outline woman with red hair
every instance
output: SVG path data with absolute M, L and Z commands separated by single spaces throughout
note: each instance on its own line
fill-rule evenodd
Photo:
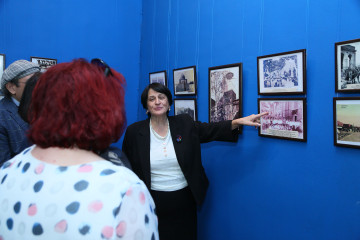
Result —
M 96 154 L 109 147 L 111 143 L 118 140 L 122 134 L 126 124 L 124 104 L 124 79 L 121 74 L 109 68 L 105 63 L 98 59 L 93 62 L 103 64 L 99 66 L 80 59 L 67 63 L 62 63 L 49 68 L 40 78 L 34 90 L 29 114 L 30 128 L 27 136 L 35 144 L 5 163 L 0 172 L 0 202 L 3 206 L 0 218 L 0 239 L 28 239 L 32 238 L 47 239 L 135 239 L 143 237 L 147 239 L 158 239 L 157 218 L 154 211 L 155 205 L 145 185 L 135 174 L 125 167 L 113 165 Z

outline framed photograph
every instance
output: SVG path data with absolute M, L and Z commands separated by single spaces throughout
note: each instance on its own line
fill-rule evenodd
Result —
M 258 95 L 281 95 L 302 94 L 306 94 L 306 50 L 304 49 L 294 51 L 275 54 L 262 56 L 257 57 L 258 85 Z
M 335 43 L 335 92 L 341 92 L 345 93 L 350 92 L 360 92 L 360 39 L 353 40 Z
M 242 63 L 236 63 L 234 64 L 225 65 L 214 67 L 210 67 L 209 70 L 209 122 L 217 122 L 227 120 L 231 120 L 242 117 Z
M 159 72 L 155 72 L 149 73 L 149 82 L 150 84 L 155 82 L 163 84 L 163 85 L 167 86 L 167 82 L 166 71 L 157 71 Z
M 56 59 L 46 58 L 34 57 L 30 57 L 30 61 L 34 63 L 37 63 L 40 67 L 43 70 L 41 71 L 45 71 L 50 67 L 57 64 L 57 60 Z
M 356 148 L 360 148 L 360 97 L 335 97 L 333 100 L 333 105 L 334 127 L 334 145 L 337 146 Z
M 0 54 L 0 80 L 1 80 L 3 72 L 4 72 L 5 68 L 5 54 Z M 0 100 L 3 96 L 3 93 L 0 88 Z
M 185 114 L 191 115 L 190 116 L 194 119 L 192 120 L 197 121 L 197 110 L 196 99 L 194 98 L 184 98 L 180 99 L 174 99 L 174 115 Z
M 188 67 L 176 69 L 173 70 L 173 76 L 174 94 L 175 96 L 196 95 L 197 88 L 196 77 L 196 66 L 190 66 L 192 67 Z
M 306 113 L 306 102 L 305 98 L 258 98 L 258 105 L 259 113 L 265 112 L 269 112 L 269 115 L 263 116 L 261 119 L 261 126 L 259 129 L 259 136 L 285 139 L 306 142 L 307 140 Z

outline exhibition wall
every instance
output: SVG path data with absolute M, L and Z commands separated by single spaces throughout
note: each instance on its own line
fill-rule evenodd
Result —
M 307 141 L 303 142 L 263 137 L 258 136 L 257 128 L 244 127 L 237 143 L 214 142 L 202 145 L 202 161 L 211 184 L 206 199 L 199 211 L 199 239 L 275 239 L 314 239 L 360 239 L 360 149 L 334 147 L 333 104 L 333 97 L 360 96 L 360 93 L 335 93 L 335 56 L 334 43 L 360 38 L 360 2 L 356 0 L 313 1 L 257 0 L 248 1 L 242 0 L 149 0 L 143 2 L 143 15 L 141 35 L 140 91 L 149 83 L 149 73 L 166 70 L 170 89 L 174 94 L 173 69 L 196 65 L 197 74 L 197 94 L 198 120 L 208 123 L 209 105 L 208 67 L 243 62 L 242 97 L 243 116 L 258 112 L 257 99 L 269 97 L 298 97 L 305 98 L 307 103 Z M 265 55 L 297 50 L 306 49 L 306 64 L 307 90 L 306 94 L 287 96 L 258 96 L 257 81 L 257 57 Z M 146 118 L 145 112 L 140 105 L 138 111 L 139 120 Z

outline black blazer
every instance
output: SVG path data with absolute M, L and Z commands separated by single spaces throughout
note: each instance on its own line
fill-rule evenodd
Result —
M 195 122 L 189 115 L 181 114 L 183 115 L 172 116 L 168 116 L 171 135 L 177 159 L 194 197 L 198 205 L 202 203 L 205 197 L 209 182 L 207 178 L 201 162 L 201 149 L 200 144 L 212 141 L 237 141 L 239 133 L 235 130 L 231 131 L 231 121 L 227 121 L 216 123 L 207 123 Z M 122 149 L 127 156 L 132 166 L 133 170 L 149 189 L 151 189 L 150 158 L 150 126 L 149 128 L 150 118 L 133 124 L 127 128 L 124 139 Z

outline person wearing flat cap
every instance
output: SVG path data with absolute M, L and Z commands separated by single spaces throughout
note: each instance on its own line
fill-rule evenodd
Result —
M 40 67 L 35 63 L 30 62 L 26 60 L 18 60 L 8 66 L 3 73 L 1 80 L 1 89 L 4 94 L 4 98 L 0 102 L 0 166 L 7 160 L 13 157 L 30 145 L 26 136 L 26 132 L 28 128 L 28 124 L 18 115 L 18 108 L 26 82 L 35 73 L 41 71 Z

